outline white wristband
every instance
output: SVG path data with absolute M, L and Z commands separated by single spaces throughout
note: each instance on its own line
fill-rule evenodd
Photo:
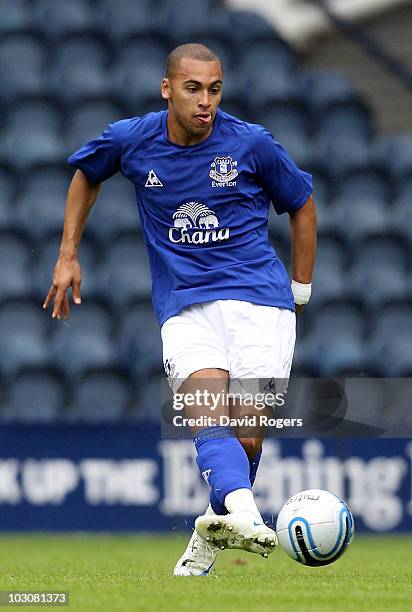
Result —
M 292 279 L 291 287 L 294 298 L 294 302 L 299 305 L 303 305 L 308 303 L 311 295 L 311 290 L 312 284 L 310 283 L 306 284 L 300 283 Z

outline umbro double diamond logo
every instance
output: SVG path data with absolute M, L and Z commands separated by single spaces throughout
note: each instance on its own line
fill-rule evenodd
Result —
M 150 170 L 148 174 L 146 182 L 145 187 L 163 187 L 162 183 L 159 179 L 154 171 L 155 170 Z

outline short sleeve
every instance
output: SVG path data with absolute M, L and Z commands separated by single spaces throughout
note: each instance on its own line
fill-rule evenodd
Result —
M 98 183 L 105 181 L 120 170 L 120 162 L 121 152 L 119 144 L 115 138 L 115 124 L 109 124 L 100 137 L 87 142 L 78 150 L 68 158 L 68 163 L 84 172 L 91 182 Z
M 299 209 L 307 200 L 312 192 L 312 176 L 298 168 L 287 152 L 266 129 L 260 128 L 253 140 L 253 148 L 256 164 L 256 171 L 259 181 L 270 196 L 277 214 L 290 213 Z

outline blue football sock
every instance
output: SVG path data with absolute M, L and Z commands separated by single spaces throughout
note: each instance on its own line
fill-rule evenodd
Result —
M 249 478 L 251 486 L 253 486 L 261 458 L 262 454 L 262 448 L 260 450 L 253 459 L 249 458 Z M 213 490 L 211 490 L 210 497 L 210 504 L 215 514 L 222 515 L 227 514 L 228 512 L 225 506 L 219 502 Z
M 249 458 L 249 478 L 251 486 L 253 486 L 261 458 L 262 454 L 262 448 L 260 450 L 253 459 Z M 228 512 L 225 506 L 219 502 L 214 493 L 211 489 L 210 499 L 210 503 L 213 510 L 216 514 L 221 515 L 227 514 Z
M 218 515 L 224 515 L 229 513 L 223 503 L 219 502 L 213 490 L 214 489 L 211 489 L 210 494 L 210 505 L 214 513 Z
M 240 488 L 251 489 L 249 460 L 242 446 L 229 427 L 217 426 L 203 429 L 195 436 L 194 441 L 198 455 L 197 464 L 202 475 L 209 484 L 211 489 L 210 501 L 213 511 L 217 514 L 227 514 L 224 501 L 227 494 Z
M 262 449 L 260 449 L 260 450 L 255 456 L 253 459 L 249 459 L 250 472 L 249 473 L 250 482 L 251 486 L 253 486 L 256 476 L 260 461 L 262 454 Z

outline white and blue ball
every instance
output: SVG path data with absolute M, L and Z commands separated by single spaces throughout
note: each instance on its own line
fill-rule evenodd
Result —
M 291 558 L 305 565 L 316 566 L 327 565 L 337 560 L 343 553 L 352 540 L 354 533 L 354 523 L 352 515 L 346 503 L 330 492 L 319 489 L 309 489 L 296 494 L 286 501 L 277 518 L 276 530 L 280 545 Z

